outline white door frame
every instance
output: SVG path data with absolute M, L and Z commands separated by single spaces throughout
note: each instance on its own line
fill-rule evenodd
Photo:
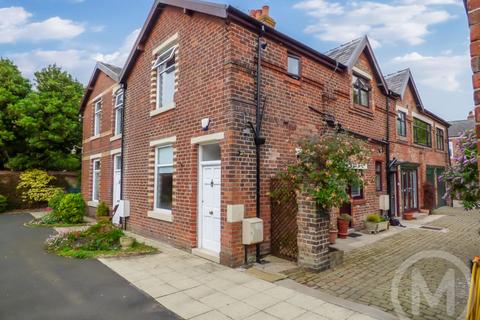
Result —
M 203 149 L 203 145 L 199 145 L 199 150 L 198 155 L 199 153 L 198 164 L 198 190 L 197 195 L 198 193 L 197 210 L 197 248 L 203 249 L 202 239 L 203 233 L 202 235 L 203 225 L 202 226 L 203 219 L 202 205 L 203 193 L 203 168 L 209 166 L 220 166 L 221 170 L 221 160 L 211 161 L 201 161 Z M 220 180 L 220 198 L 221 196 L 222 179 Z M 222 235 L 221 232 L 221 226 L 220 228 L 220 244 L 221 242 Z M 216 253 L 220 255 L 220 252 Z M 221 197 L 220 202 L 221 204 Z
M 122 199 L 115 199 L 115 196 L 117 192 L 120 194 L 120 190 L 116 190 L 116 188 L 121 188 L 121 181 L 119 181 L 119 185 L 117 187 L 116 180 L 115 182 L 117 172 L 120 176 L 119 180 L 120 178 L 121 180 L 121 172 L 122 168 L 117 168 L 117 157 L 120 157 L 120 162 L 121 160 L 121 156 L 120 154 L 116 154 L 114 155 L 113 156 L 113 185 L 112 206 L 114 207 L 118 204 L 114 202 L 116 201 L 115 200 L 119 201 Z

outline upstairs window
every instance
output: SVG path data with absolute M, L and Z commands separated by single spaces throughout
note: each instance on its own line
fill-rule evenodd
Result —
M 298 78 L 300 77 L 300 58 L 296 56 L 292 55 L 289 55 L 288 58 L 288 74 L 292 76 Z
M 115 107 L 114 105 L 115 112 L 115 116 L 114 135 L 118 135 L 122 134 L 123 114 L 124 102 L 124 94 L 123 90 L 119 90 L 116 94 L 115 99 Z
M 423 121 L 416 118 L 414 118 L 413 125 L 413 129 L 414 143 L 420 145 L 428 147 L 432 147 L 432 135 L 431 131 L 432 131 L 431 125 Z
M 406 113 L 401 111 L 397 111 L 397 133 L 399 136 L 406 137 L 407 135 L 406 128 Z
M 368 80 L 365 79 L 355 75 L 352 76 L 353 96 L 353 102 L 358 105 L 369 107 L 369 97 L 371 88 Z
M 439 150 L 443 151 L 445 147 L 444 135 L 444 131 L 442 129 L 438 128 L 436 128 L 436 144 L 437 150 Z
M 375 181 L 376 191 L 382 191 L 383 187 L 382 186 L 382 162 L 380 161 L 376 161 L 375 164 Z
M 94 122 L 93 127 L 94 127 L 93 131 L 93 135 L 96 136 L 100 135 L 101 131 L 101 119 L 102 107 L 102 103 L 100 99 L 99 101 L 95 102 L 94 107 Z
M 161 109 L 173 107 L 174 103 L 175 83 L 175 71 L 176 53 L 177 45 L 166 50 L 159 55 L 153 67 L 157 72 L 156 103 L 156 108 Z

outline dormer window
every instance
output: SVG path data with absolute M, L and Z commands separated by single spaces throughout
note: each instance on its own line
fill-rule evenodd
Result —
M 353 102 L 358 105 L 369 107 L 369 95 L 371 88 L 369 82 L 369 80 L 363 78 L 356 75 L 352 76 L 353 98 Z
M 298 79 L 299 77 L 300 79 L 300 58 L 296 56 L 292 55 L 288 55 L 288 74 Z
M 156 110 L 166 109 L 170 108 L 174 106 L 175 80 L 175 59 L 177 46 L 173 46 L 166 50 L 162 53 L 160 53 L 153 67 L 157 72 L 157 86 L 156 91 L 157 95 L 156 100 Z

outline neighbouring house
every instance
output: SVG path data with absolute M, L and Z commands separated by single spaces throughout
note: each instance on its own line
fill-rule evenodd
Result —
M 88 204 L 88 214 L 94 215 L 98 204 L 103 201 L 112 209 L 117 204 L 121 197 L 121 176 L 122 160 L 121 156 L 123 121 L 123 91 L 118 82 L 121 68 L 109 64 L 98 62 L 87 86 L 81 105 L 80 111 L 83 119 L 82 170 L 82 193 Z
M 391 148 L 393 163 L 390 169 L 391 189 L 391 204 L 392 212 L 399 217 L 406 213 L 417 212 L 421 209 L 432 209 L 447 205 L 444 197 L 446 190 L 445 183 L 440 177 L 449 165 L 448 140 L 448 133 L 449 123 L 427 110 L 423 104 L 409 68 L 397 72 L 386 77 L 388 88 L 399 96 L 393 107 L 396 113 L 396 119 L 393 123 L 394 130 Z
M 473 111 L 468 113 L 467 119 L 463 120 L 450 121 L 450 127 L 448 131 L 449 139 L 449 149 L 452 165 L 456 162 L 455 158 L 459 155 L 459 145 L 460 137 L 467 131 L 475 129 L 475 116 Z
M 302 266 L 324 269 L 328 263 L 328 221 L 319 219 L 308 199 L 298 198 L 298 211 L 277 223 L 278 215 L 270 196 L 277 174 L 296 158 L 295 149 L 302 138 L 327 131 L 339 126 L 356 137 L 365 141 L 372 154 L 369 162 L 358 166 L 367 182 L 364 187 L 350 188 L 351 202 L 331 214 L 334 221 L 339 213 L 352 214 L 352 228 L 361 228 L 366 215 L 379 211 L 379 198 L 388 194 L 389 184 L 387 176 L 396 155 L 390 151 L 395 140 L 396 105 L 401 103 L 400 94 L 390 90 L 366 37 L 359 39 L 323 54 L 277 31 L 267 6 L 246 14 L 231 6 L 186 0 L 156 0 L 124 67 L 116 80 L 97 67 L 82 106 L 84 113 L 84 153 L 82 191 L 92 207 L 100 200 L 113 204 L 114 176 L 112 150 L 118 150 L 122 164 L 120 198 L 130 202 L 128 227 L 137 232 L 164 240 L 176 246 L 229 266 L 237 266 L 272 251 L 280 226 L 293 225 L 287 236 L 297 251 L 294 255 Z M 124 88 L 125 113 L 122 130 L 123 139 L 111 142 L 114 137 L 113 105 L 119 88 Z M 110 98 L 111 108 L 105 107 L 106 127 L 99 132 L 94 131 L 96 102 L 106 103 Z M 263 232 L 262 242 L 251 241 L 243 229 L 250 226 L 258 233 L 258 224 Z M 427 111 L 412 109 L 411 118 L 414 111 L 434 123 L 442 122 Z M 98 190 L 94 182 L 96 173 L 101 176 Z M 99 174 L 95 165 L 98 158 L 102 160 Z M 89 145 L 98 140 L 96 148 Z M 109 140 L 99 140 L 102 134 Z

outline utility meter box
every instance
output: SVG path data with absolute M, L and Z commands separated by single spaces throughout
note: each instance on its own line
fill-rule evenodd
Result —
M 113 216 L 112 221 L 115 224 L 120 224 L 120 218 L 125 218 L 130 216 L 130 202 L 127 200 L 120 200 Z
M 250 245 L 259 243 L 263 242 L 263 220 L 259 218 L 249 218 L 242 221 L 243 230 L 242 235 L 243 245 Z
M 390 209 L 390 205 L 389 196 L 387 195 L 381 195 L 379 198 L 379 209 L 382 210 L 386 211 Z

